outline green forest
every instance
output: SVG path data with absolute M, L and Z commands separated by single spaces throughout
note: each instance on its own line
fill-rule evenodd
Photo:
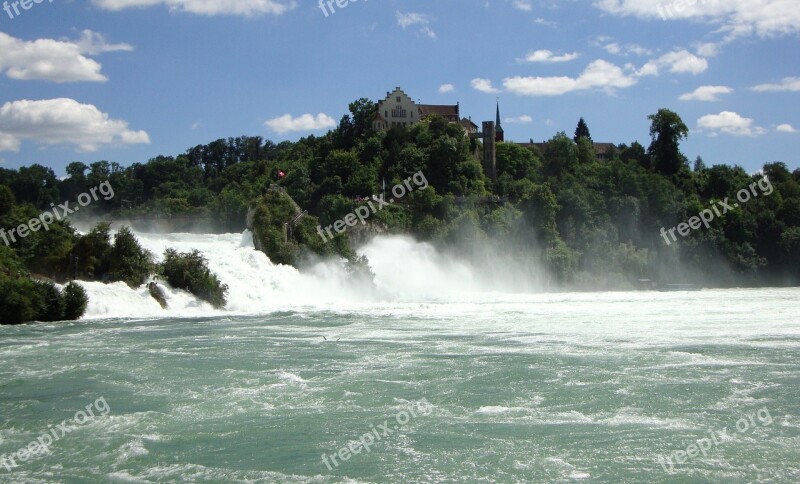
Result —
M 682 283 L 712 287 L 797 285 L 800 280 L 800 168 L 792 172 L 780 161 L 765 163 L 761 174 L 748 174 L 742 167 L 723 165 L 707 166 L 701 158 L 689 161 L 679 148 L 690 132 L 678 114 L 665 108 L 636 123 L 650 123 L 651 140 L 619 145 L 601 160 L 596 155 L 589 127 L 582 119 L 573 136 L 559 131 L 541 149 L 506 142 L 497 144 L 497 182 L 484 176 L 481 142 L 468 138 L 461 127 L 434 116 L 417 125 L 381 131 L 371 129 L 376 104 L 363 98 L 350 104 L 350 113 L 329 133 L 277 144 L 259 137 L 227 138 L 191 148 L 177 156 L 162 156 L 128 166 L 106 161 L 70 163 L 62 180 L 52 169 L 36 164 L 16 170 L 0 169 L 0 227 L 8 230 L 107 181 L 114 189 L 115 197 L 97 200 L 80 215 L 103 219 L 193 217 L 211 220 L 215 231 L 242 231 L 250 211 L 260 247 L 273 261 L 301 266 L 308 254 L 339 255 L 349 260 L 354 271 L 370 277 L 367 259 L 357 257 L 345 235 L 326 242 L 317 235 L 317 225 L 325 227 L 351 213 L 367 199 L 421 171 L 430 185 L 370 217 L 366 230 L 372 233 L 405 234 L 471 260 L 478 267 L 510 262 L 524 277 L 526 271 L 550 289 L 609 290 L 638 288 L 644 279 L 659 284 Z M 68 220 L 9 244 L 0 244 L 0 304 L 21 308 L 15 321 L 37 319 L 44 311 L 46 297 L 31 296 L 26 304 L 15 301 L 23 294 L 52 292 L 52 288 L 28 288 L 31 275 L 65 283 L 73 278 L 142 285 L 149 275 L 163 272 L 127 229 L 112 237 L 106 224 L 79 235 Z M 717 204 L 736 202 L 739 191 L 767 180 L 773 191 L 754 193 L 748 201 L 714 216 L 713 222 L 667 242 L 662 230 L 677 227 Z M 170 254 L 168 266 L 197 266 L 205 293 L 220 306 L 225 294 L 198 254 Z M 308 212 L 287 241 L 284 227 L 300 210 Z M 53 311 L 69 319 L 77 310 L 66 313 L 66 301 Z M 74 286 L 60 298 L 81 299 Z

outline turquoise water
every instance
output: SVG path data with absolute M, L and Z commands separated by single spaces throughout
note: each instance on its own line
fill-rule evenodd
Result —
M 800 289 L 649 293 L 559 294 L 529 296 L 487 295 L 429 303 L 378 303 L 326 308 L 301 307 L 261 316 L 222 316 L 186 319 L 109 319 L 66 324 L 0 328 L 0 454 L 13 454 L 89 405 L 95 414 L 50 445 L 50 449 L 10 469 L 0 466 L 0 482 L 569 482 L 800 482 Z M 700 442 L 708 448 L 680 464 L 670 454 Z M 340 452 L 349 443 L 358 453 Z M 369 453 L 358 442 L 370 444 Z

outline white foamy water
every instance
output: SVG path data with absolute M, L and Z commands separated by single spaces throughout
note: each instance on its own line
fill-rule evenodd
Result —
M 254 249 L 251 232 L 240 234 L 158 234 L 136 233 L 141 245 L 162 261 L 164 251 L 170 247 L 184 253 L 198 249 L 208 261 L 209 267 L 229 288 L 226 311 L 218 311 L 184 291 L 173 290 L 161 281 L 160 286 L 166 291 L 169 309 L 163 310 L 144 287 L 132 289 L 123 284 L 82 283 L 91 297 L 86 318 L 190 317 L 229 314 L 260 314 L 303 308 L 350 309 L 383 301 L 412 301 L 475 300 L 467 295 L 479 293 L 483 289 L 475 272 L 465 262 L 441 257 L 430 244 L 420 243 L 406 237 L 378 237 L 359 252 L 369 257 L 379 295 L 360 287 L 352 287 L 340 262 L 331 260 L 318 263 L 302 273 L 290 266 L 273 264 L 265 254 Z

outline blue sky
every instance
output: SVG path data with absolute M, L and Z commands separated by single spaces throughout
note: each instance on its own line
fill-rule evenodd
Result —
M 499 98 L 507 140 L 544 142 L 560 130 L 572 134 L 580 116 L 585 117 L 595 141 L 649 144 L 649 115 L 664 107 L 678 112 L 692 132 L 682 148 L 691 161 L 700 154 L 708 164 L 738 164 L 754 172 L 766 162 L 783 161 L 792 168 L 799 168 L 800 114 L 797 109 L 800 96 L 800 13 L 795 0 L 377 0 L 341 1 L 323 9 L 314 1 L 270 0 L 38 0 L 15 5 L 9 0 L 8 11 L 0 11 L 0 165 L 9 169 L 37 162 L 53 168 L 60 176 L 70 161 L 144 162 L 157 155 L 178 155 L 190 147 L 228 136 L 259 135 L 276 142 L 324 132 L 347 112 L 348 103 L 363 96 L 377 101 L 396 86 L 426 104 L 461 104 L 462 114 L 475 120 L 494 119 L 495 102 Z

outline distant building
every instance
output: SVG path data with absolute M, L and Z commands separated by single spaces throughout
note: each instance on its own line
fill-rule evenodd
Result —
M 373 128 L 377 131 L 384 131 L 396 127 L 409 127 L 424 121 L 431 116 L 440 116 L 452 124 L 460 125 L 468 138 L 481 140 L 483 145 L 483 166 L 485 174 L 493 181 L 497 182 L 496 155 L 496 144 L 505 142 L 505 136 L 500 114 L 499 100 L 496 107 L 496 121 L 483 121 L 480 127 L 469 118 L 460 118 L 460 104 L 452 105 L 432 105 L 417 103 L 398 86 L 394 91 L 386 93 L 386 97 L 377 103 L 377 108 L 373 120 Z M 598 160 L 611 160 L 616 150 L 616 146 L 611 143 L 593 143 Z M 534 143 L 532 139 L 529 143 L 517 143 L 517 145 L 529 148 L 537 148 L 542 154 L 546 151 L 547 143 Z
M 463 118 L 460 123 L 468 135 L 472 135 L 479 132 L 479 126 L 473 122 L 472 122 L 471 118 L 467 119 L 468 118 Z
M 378 130 L 385 130 L 400 126 L 411 126 L 425 120 L 428 116 L 435 115 L 440 116 L 452 123 L 464 125 L 463 121 L 460 115 L 460 105 L 438 105 L 418 104 L 399 87 L 392 92 L 387 92 L 385 99 L 378 102 L 377 112 L 373 120 L 373 129 Z
M 593 143 L 594 147 L 598 160 L 611 160 L 618 147 L 612 143 Z

